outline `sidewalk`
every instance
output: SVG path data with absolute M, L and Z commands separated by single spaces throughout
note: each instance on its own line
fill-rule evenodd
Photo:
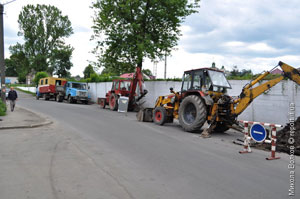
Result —
M 0 121 L 0 130 L 2 129 L 6 129 L 25 128 L 33 128 L 53 123 L 51 121 L 43 117 L 24 108 L 17 106 L 16 107 L 14 111 L 15 112 L 11 112 L 9 106 L 7 106 L 7 109 L 6 116 L 0 116 L 0 119 L 2 119 L 2 121 Z

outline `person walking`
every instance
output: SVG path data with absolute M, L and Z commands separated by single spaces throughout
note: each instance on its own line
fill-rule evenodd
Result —
M 10 104 L 11 112 L 15 111 L 14 110 L 14 106 L 15 108 L 16 101 L 18 98 L 17 92 L 15 91 L 13 87 L 11 87 L 9 92 L 8 95 L 8 100 L 10 100 Z

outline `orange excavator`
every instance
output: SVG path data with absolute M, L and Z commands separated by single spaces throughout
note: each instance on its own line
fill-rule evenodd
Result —
M 147 90 L 145 89 L 144 88 L 144 84 L 143 75 L 140 67 L 137 67 L 134 75 L 132 79 L 114 79 L 112 83 L 112 87 L 110 91 L 109 90 L 106 94 L 105 98 L 98 98 L 98 104 L 99 104 L 101 108 L 105 108 L 108 104 L 110 109 L 114 111 L 118 110 L 118 105 L 119 105 L 118 101 L 120 97 L 128 97 L 128 109 L 129 111 L 133 110 L 138 107 L 137 102 L 147 94 Z
M 141 121 L 153 121 L 159 125 L 163 125 L 164 123 L 173 122 L 173 118 L 178 119 L 181 126 L 185 131 L 191 132 L 199 130 L 203 126 L 206 121 L 209 125 L 208 128 L 203 131 L 202 136 L 205 137 L 209 137 L 212 131 L 225 131 L 231 128 L 238 124 L 237 118 L 249 105 L 255 98 L 281 81 L 285 78 L 290 79 L 299 85 L 300 85 L 300 72 L 296 69 L 280 61 L 277 66 L 270 71 L 265 72 L 245 86 L 238 97 L 232 97 L 227 94 L 227 90 L 232 87 L 226 78 L 223 71 L 217 70 L 210 68 L 202 68 L 194 70 L 185 71 L 183 77 L 181 92 L 176 92 L 170 87 L 171 94 L 166 96 L 158 96 L 154 109 L 145 109 L 140 111 L 138 118 Z M 275 79 L 269 80 L 262 84 L 254 87 L 257 83 L 264 79 L 271 71 L 279 66 L 283 69 L 283 74 Z

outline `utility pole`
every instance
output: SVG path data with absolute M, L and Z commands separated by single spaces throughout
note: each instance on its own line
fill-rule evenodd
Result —
M 6 91 L 5 78 L 5 69 L 4 52 L 4 26 L 3 19 L 4 9 L 4 5 L 6 5 L 15 1 L 17 0 L 11 0 L 11 1 L 4 3 L 5 4 L 0 3 L 0 63 L 1 81 L 1 99 L 5 104 L 6 102 L 6 94 L 5 89 Z
M 4 54 L 4 41 L 3 24 L 3 19 L 4 5 L 2 4 L 0 4 L 0 63 L 1 81 L 1 98 L 4 103 L 6 103 L 6 95 L 5 91 L 6 87 L 5 82 L 5 71 Z
M 165 53 L 165 62 L 164 75 L 164 79 L 166 79 L 167 73 L 167 53 Z

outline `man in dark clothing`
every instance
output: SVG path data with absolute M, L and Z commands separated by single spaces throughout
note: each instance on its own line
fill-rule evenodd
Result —
M 8 95 L 8 100 L 10 100 L 10 106 L 12 113 L 14 110 L 14 106 L 15 108 L 16 101 L 18 97 L 17 92 L 13 89 L 15 88 L 11 87 L 9 92 Z

